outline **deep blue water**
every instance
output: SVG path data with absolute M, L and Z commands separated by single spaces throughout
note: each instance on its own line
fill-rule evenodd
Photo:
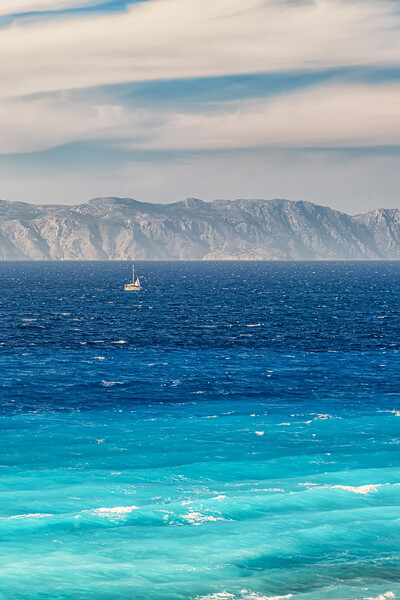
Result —
M 0 453 L 0 599 L 8 600 L 261 600 L 281 598 L 297 600 L 351 600 L 400 598 L 400 481 L 399 462 L 400 402 L 400 263 L 136 263 L 144 289 L 140 292 L 123 292 L 123 284 L 131 275 L 129 263 L 1 263 L 0 268 Z

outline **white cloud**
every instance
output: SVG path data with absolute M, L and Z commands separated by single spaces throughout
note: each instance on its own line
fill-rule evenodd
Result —
M 53 97 L 44 97 L 26 100 L 3 101 L 0 105 L 0 154 L 14 154 L 40 151 L 72 142 L 78 141 L 114 138 L 123 132 L 124 126 L 128 121 L 132 130 L 145 127 L 145 118 L 141 111 L 131 112 L 128 116 L 120 105 L 92 104 L 81 102 L 71 102 L 66 94 L 61 93 Z
M 22 13 L 61 10 L 91 6 L 100 3 L 100 0 L 1 0 L 0 7 L 0 16 L 11 15 Z
M 202 113 L 179 113 L 157 110 L 133 109 L 126 106 L 71 100 L 69 94 L 63 93 L 41 98 L 3 101 L 0 105 L 0 153 L 7 154 L 39 151 L 74 141 L 112 140 L 132 149 L 161 150 L 212 150 L 267 147 L 272 148 L 297 147 L 363 147 L 400 145 L 400 84 L 382 85 L 341 85 L 315 87 L 265 99 L 221 104 L 219 108 L 205 105 Z
M 133 81 L 226 75 L 230 74 L 330 68 L 343 65 L 400 65 L 400 16 L 393 0 L 315 0 L 297 3 L 274 0 L 195 0 L 150 0 L 132 6 L 125 14 L 70 16 L 62 19 L 15 23 L 1 31 L 0 42 L 0 96 L 4 97 Z
M 158 131 L 157 139 L 139 143 L 139 147 L 156 147 L 160 149 L 219 149 L 267 147 L 360 147 L 400 145 L 400 84 L 386 85 L 347 85 L 346 84 L 315 87 L 260 101 L 247 101 L 232 106 L 226 105 L 214 112 L 202 114 L 174 114 Z

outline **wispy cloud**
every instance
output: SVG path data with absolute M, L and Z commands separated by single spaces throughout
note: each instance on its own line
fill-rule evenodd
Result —
M 338 84 L 317 87 L 277 96 L 269 99 L 222 105 L 218 110 L 196 114 L 177 114 L 170 117 L 157 133 L 157 138 L 140 144 L 142 147 L 155 146 L 160 149 L 221 149 L 267 147 L 281 148 L 286 147 L 362 147 L 396 145 L 400 144 L 400 84 L 384 85 L 365 85 Z
M 93 140 L 111 140 L 128 148 L 154 150 L 225 150 L 264 147 L 273 148 L 296 147 L 364 147 L 400 145 L 400 84 L 372 85 L 332 84 L 313 87 L 264 99 L 222 103 L 216 109 L 214 105 L 205 104 L 200 112 L 134 108 L 127 105 L 98 102 L 86 102 L 84 98 L 72 100 L 69 94 L 63 93 L 52 96 L 14 101 L 4 101 L 0 106 L 0 153 L 17 153 L 38 151 L 76 141 Z
M 76 141 L 99 139 L 105 139 L 118 136 L 123 129 L 123 123 L 127 121 L 131 122 L 131 127 L 135 127 L 133 111 L 128 118 L 121 106 L 72 102 L 63 94 L 59 94 L 55 97 L 44 97 L 27 100 L 14 100 L 0 103 L 0 154 L 15 154 L 42 151 L 47 149 Z
M 296 3 L 273 0 L 214 0 L 151 0 L 131 7 L 126 13 L 110 15 L 90 15 L 29 23 L 16 23 L 2 30 L 0 38 L 0 78 L 2 82 L 0 96 L 6 97 L 135 81 L 228 75 L 227 74 L 319 69 L 347 65 L 400 65 L 400 19 L 395 2 L 388 0 L 318 0 Z
M 78 8 L 100 4 L 102 0 L 1 0 L 0 7 L 0 16 L 11 15 L 25 13 L 39 12 L 63 10 Z

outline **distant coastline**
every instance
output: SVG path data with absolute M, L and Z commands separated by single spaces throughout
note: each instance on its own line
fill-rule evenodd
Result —
M 277 261 L 400 260 L 400 209 L 380 209 L 354 216 L 309 202 L 277 199 L 269 200 L 218 200 L 207 202 L 193 198 L 171 204 L 151 204 L 127 198 L 95 198 L 81 205 L 36 205 L 27 203 L 0 201 L 0 260 L 43 260 L 47 261 L 92 260 L 258 260 Z

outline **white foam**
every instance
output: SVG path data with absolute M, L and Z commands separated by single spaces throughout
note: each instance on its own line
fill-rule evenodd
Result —
M 216 517 L 212 515 L 205 515 L 199 512 L 192 512 L 185 515 L 181 517 L 191 524 L 196 525 L 200 525 L 204 523 L 209 522 L 225 521 L 227 520 L 221 517 Z
M 249 593 L 243 590 L 241 591 L 242 595 L 241 600 L 286 600 L 292 598 L 293 596 L 292 594 L 275 596 L 262 596 L 255 593 Z
M 224 591 L 211 594 L 204 596 L 198 596 L 196 600 L 235 600 L 235 598 L 238 600 L 288 600 L 294 596 L 292 594 L 273 596 L 268 596 L 260 595 L 256 593 L 245 590 L 241 590 L 240 596 L 235 596 L 234 594 Z
M 112 342 L 114 344 L 125 344 L 128 342 L 124 340 L 120 340 Z
M 220 592 L 204 596 L 198 596 L 196 600 L 230 600 L 235 598 L 235 596 L 234 595 L 224 591 L 225 592 Z
M 316 420 L 325 420 L 332 419 L 335 418 L 331 415 L 327 414 L 319 414 L 313 419 Z
M 23 514 L 9 517 L 7 518 L 11 520 L 18 519 L 37 518 L 42 518 L 49 517 L 53 516 L 53 514 L 45 513 L 32 513 L 28 514 Z
M 364 599 L 366 600 L 381 600 L 394 599 L 395 597 L 394 593 L 390 591 L 387 592 L 382 594 L 381 594 L 374 598 L 372 597 L 368 597 Z
M 132 505 L 132 506 L 109 507 L 101 507 L 90 512 L 94 515 L 103 516 L 114 516 L 119 515 L 128 514 L 135 510 L 140 509 L 136 506 Z
M 397 417 L 400 417 L 400 411 L 396 409 L 392 409 L 394 410 L 380 410 L 377 412 L 384 413 L 388 413 L 393 414 Z
M 264 431 L 255 431 L 255 434 L 258 436 L 262 436 L 264 435 Z
M 249 490 L 252 492 L 267 492 L 280 493 L 284 493 L 285 491 L 284 489 L 280 488 L 256 488 Z
M 371 492 L 377 492 L 379 487 L 383 484 L 368 484 L 366 485 L 356 486 L 334 485 L 328 485 L 322 486 L 318 489 L 340 489 L 357 494 L 365 495 Z

